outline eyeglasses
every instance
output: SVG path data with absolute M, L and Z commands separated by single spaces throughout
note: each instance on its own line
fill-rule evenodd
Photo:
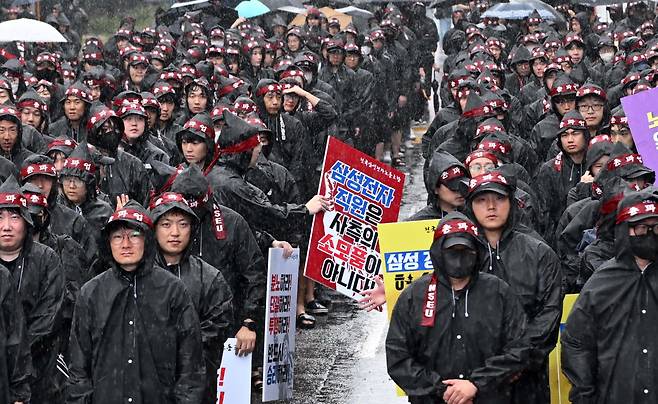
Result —
M 111 245 L 117 246 L 122 244 L 124 239 L 128 239 L 129 243 L 133 245 L 139 243 L 143 238 L 143 234 L 139 231 L 135 230 L 133 231 L 129 231 L 119 232 L 115 233 L 110 236 L 110 241 Z
M 658 235 L 658 224 L 650 225 L 640 224 L 638 224 L 634 226 L 633 227 L 636 236 L 642 236 L 646 235 L 650 232 L 653 232 L 654 235 Z
M 12 126 L 14 127 L 0 127 L 0 135 L 3 135 L 7 133 L 14 135 L 18 133 L 18 129 L 17 126 Z
M 579 105 L 578 108 L 579 112 L 584 113 L 582 112 L 587 112 L 591 111 L 593 112 L 597 112 L 601 111 L 604 106 L 604 104 L 594 104 L 592 105 Z
M 495 169 L 496 168 L 495 164 L 491 163 L 488 163 L 484 164 L 470 164 L 469 169 L 473 175 L 477 175 L 477 174 L 491 171 Z

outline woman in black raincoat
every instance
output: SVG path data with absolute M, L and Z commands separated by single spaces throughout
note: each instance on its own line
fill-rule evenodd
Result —
M 511 403 L 510 379 L 525 367 L 528 343 L 522 338 L 526 323 L 526 317 L 516 297 L 507 284 L 499 278 L 477 270 L 482 255 L 478 250 L 477 227 L 462 214 L 454 212 L 445 216 L 438 224 L 430 252 L 434 272 L 414 282 L 403 291 L 394 308 L 386 340 L 387 367 L 389 375 L 407 394 L 411 404 L 436 404 L 447 402 L 450 397 L 481 404 L 497 403 Z
M 466 210 L 475 220 L 479 227 L 486 246 L 481 246 L 482 262 L 481 270 L 499 277 L 509 283 L 511 290 L 519 299 L 528 317 L 528 325 L 524 334 L 531 347 L 528 368 L 518 375 L 518 379 L 513 388 L 514 403 L 530 403 L 541 404 L 550 402 L 548 371 L 548 355 L 554 348 L 557 341 L 559 322 L 561 317 L 562 303 L 560 264 L 557 256 L 549 246 L 535 237 L 521 231 L 517 222 L 519 213 L 514 197 L 515 183 L 498 171 L 492 171 L 472 179 L 469 185 L 469 194 L 466 205 Z
M 658 189 L 651 187 L 639 192 L 629 192 L 617 207 L 614 246 L 616 256 L 597 270 L 583 288 L 571 312 L 561 337 L 562 349 L 561 359 L 563 371 L 573 386 L 570 393 L 570 399 L 574 404 L 642 403 L 654 403 L 658 401 L 658 374 L 653 366 L 658 359 L 658 299 L 658 273 L 655 268 L 658 257 L 657 213 Z
M 101 233 L 99 248 L 109 263 L 109 268 L 83 286 L 75 308 L 70 340 L 71 363 L 67 402 L 72 403 L 200 403 L 204 390 L 204 373 L 201 336 L 198 315 L 183 282 L 154 262 L 157 251 L 153 234 L 152 222 L 146 211 L 137 203 L 131 201 L 113 214 Z

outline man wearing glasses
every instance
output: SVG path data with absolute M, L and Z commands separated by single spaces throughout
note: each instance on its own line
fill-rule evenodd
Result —
M 200 403 L 204 390 L 204 370 L 199 320 L 191 300 L 182 281 L 155 263 L 157 248 L 153 232 L 153 222 L 142 206 L 130 200 L 124 207 L 114 212 L 101 232 L 101 254 L 108 260 L 109 268 L 83 286 L 75 308 L 70 339 L 71 365 L 67 402 L 148 403 Z
M 655 336 L 658 331 L 658 268 L 656 264 L 658 255 L 658 189 L 650 187 L 640 192 L 629 192 L 617 207 L 614 244 L 615 256 L 596 271 L 584 286 L 567 321 L 562 337 L 562 370 L 573 385 L 569 399 L 575 403 L 596 403 L 600 404 L 625 402 L 642 403 L 658 403 L 658 374 L 654 366 L 658 358 L 658 340 Z

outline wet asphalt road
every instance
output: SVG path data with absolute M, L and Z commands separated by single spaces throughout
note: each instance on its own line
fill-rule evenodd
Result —
M 384 342 L 388 326 L 386 311 L 366 313 L 358 309 L 354 302 L 337 294 L 325 293 L 326 297 L 332 300 L 328 316 L 317 317 L 316 329 L 297 331 L 294 390 L 294 397 L 291 403 L 300 404 L 400 404 L 407 402 L 406 398 L 397 397 L 394 386 L 387 374 L 384 347 Z M 406 218 L 424 206 L 426 195 L 422 178 L 422 158 L 419 153 L 420 144 L 416 144 L 414 149 L 408 149 L 405 158 L 407 165 L 403 170 L 407 175 L 402 205 L 399 218 Z M 254 395 L 251 403 L 260 403 L 260 397 Z

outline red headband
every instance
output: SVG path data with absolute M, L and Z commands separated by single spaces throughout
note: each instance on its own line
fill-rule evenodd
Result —
M 642 165 L 643 161 L 641 155 L 637 154 L 625 154 L 612 158 L 608 161 L 607 166 L 608 170 L 612 171 L 618 168 L 624 167 L 628 165 Z
M 625 116 L 612 116 L 610 122 L 611 125 L 628 125 L 628 118 Z
M 113 213 L 109 219 L 107 224 L 120 220 L 124 221 L 133 220 L 146 224 L 150 228 L 154 227 L 152 221 L 150 217 L 134 209 L 130 209 L 124 208 Z
M 469 221 L 457 219 L 452 219 L 439 224 L 436 229 L 434 235 L 434 240 L 448 235 L 461 233 L 464 234 L 469 234 L 477 238 L 478 232 L 476 225 Z
M 32 175 L 43 175 L 56 177 L 57 173 L 54 165 L 46 163 L 47 164 L 31 164 L 27 166 L 22 168 L 20 172 L 21 179 L 24 179 Z
M 611 143 L 611 139 L 609 135 L 598 135 L 594 137 L 589 141 L 589 146 L 591 146 L 598 143 L 604 142 Z
M 96 123 L 105 119 L 107 119 L 110 117 L 117 117 L 116 113 L 113 110 L 106 108 L 100 111 L 91 117 L 87 124 L 87 130 L 91 130 Z
M 73 158 L 67 158 L 64 162 L 64 168 L 68 168 L 79 169 L 92 174 L 95 173 L 96 167 L 94 163 L 83 159 Z
M 274 84 L 270 84 L 266 86 L 261 87 L 257 89 L 256 94 L 258 96 L 263 96 L 270 92 L 275 92 L 280 93 L 282 92 L 282 88 L 280 84 L 276 83 Z
M 36 100 L 25 100 L 23 101 L 18 103 L 17 106 L 18 109 L 22 109 L 27 107 L 31 107 L 39 109 L 40 111 L 47 112 L 47 105 Z
M 505 128 L 499 125 L 495 124 L 489 124 L 485 125 L 481 125 L 477 127 L 476 133 L 476 137 L 478 137 L 482 134 L 494 133 L 498 131 L 506 133 L 506 132 Z
M 496 165 L 498 165 L 498 161 L 497 157 L 493 154 L 486 151 L 476 151 L 469 154 L 465 161 L 465 166 L 469 167 L 471 162 L 476 159 L 483 158 L 489 159 L 490 160 Z
M 499 184 L 507 187 L 509 185 L 506 178 L 499 172 L 495 171 L 491 171 L 491 172 L 484 174 L 478 176 L 471 179 L 469 183 L 469 193 L 471 193 L 484 184 L 493 183 Z
M 24 193 L 23 196 L 26 198 L 28 205 L 35 205 L 40 206 L 45 208 L 48 206 L 47 197 L 41 194 L 28 193 Z
M 215 134 L 214 128 L 211 124 L 210 126 L 196 119 L 192 118 L 185 123 L 184 129 L 190 129 L 197 130 L 203 133 L 208 138 L 214 140 Z
M 586 127 L 586 121 L 583 119 L 569 118 L 567 119 L 563 119 L 560 123 L 559 128 L 562 129 L 570 127 L 578 128 L 582 128 Z
M 462 168 L 458 166 L 455 166 L 448 169 L 441 174 L 440 179 L 441 182 L 446 183 L 458 178 L 461 178 L 465 176 L 465 172 Z
M 26 198 L 22 194 L 16 193 L 0 193 L 0 205 L 13 205 L 19 208 L 27 208 L 27 203 Z
M 616 224 L 621 224 L 619 223 L 625 222 L 634 217 L 638 215 L 647 214 L 656 214 L 656 203 L 649 201 L 645 201 L 622 209 L 617 215 L 616 220 Z
M 159 206 L 164 204 L 168 204 L 178 202 L 184 203 L 185 205 L 189 206 L 189 204 L 182 194 L 171 192 L 166 192 L 156 197 L 158 199 L 152 200 L 149 208 L 152 209 Z
M 480 150 L 497 152 L 505 155 L 511 152 L 511 145 L 496 141 L 483 141 L 478 145 L 478 149 Z

